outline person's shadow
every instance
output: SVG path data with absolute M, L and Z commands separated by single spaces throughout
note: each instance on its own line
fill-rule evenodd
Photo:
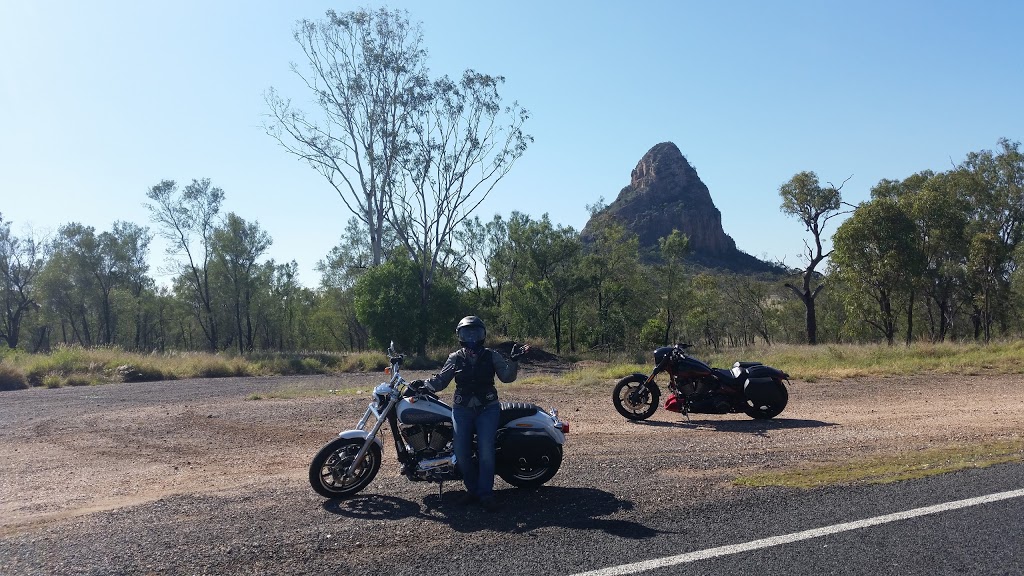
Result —
M 396 520 L 413 517 L 447 524 L 459 532 L 473 532 L 485 529 L 513 533 L 526 533 L 543 527 L 558 527 L 601 531 L 624 538 L 641 539 L 654 537 L 659 531 L 632 521 L 602 517 L 633 509 L 633 502 L 618 499 L 611 493 L 592 488 L 543 486 L 535 490 L 517 489 L 494 490 L 501 509 L 489 513 L 478 506 L 458 503 L 463 490 L 448 490 L 439 495 L 435 493 L 424 497 L 422 504 L 390 495 L 366 495 L 344 500 L 329 500 L 322 507 L 329 513 L 356 519 Z

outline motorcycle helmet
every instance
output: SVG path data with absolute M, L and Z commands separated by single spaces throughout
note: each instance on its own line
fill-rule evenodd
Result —
M 475 316 L 466 316 L 457 324 L 456 333 L 459 342 L 462 347 L 477 352 L 482 349 L 486 334 L 486 329 L 484 324 L 481 319 Z

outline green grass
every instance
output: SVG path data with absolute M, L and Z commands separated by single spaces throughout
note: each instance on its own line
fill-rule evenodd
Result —
M 734 485 L 753 487 L 775 486 L 806 489 L 839 484 L 884 484 L 933 476 L 970 468 L 982 468 L 1004 463 L 1024 461 L 1024 438 L 973 445 L 954 445 L 909 453 L 812 466 L 788 470 L 747 474 L 734 479 Z

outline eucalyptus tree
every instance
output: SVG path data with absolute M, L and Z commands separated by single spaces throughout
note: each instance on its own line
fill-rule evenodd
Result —
M 918 233 L 914 220 L 891 198 L 877 198 L 859 206 L 838 229 L 833 237 L 834 249 L 831 258 L 832 273 L 849 288 L 845 295 L 848 303 L 861 318 L 880 333 L 891 346 L 894 342 L 901 306 L 906 304 L 915 282 L 923 268 L 923 257 L 917 241 Z
M 521 129 L 529 115 L 517 102 L 504 106 L 498 89 L 505 78 L 466 70 L 458 81 L 445 76 L 431 83 L 425 103 L 415 116 L 409 154 L 403 163 L 405 174 L 404 186 L 395 191 L 388 218 L 399 240 L 419 269 L 420 307 L 425 309 L 431 305 L 431 293 L 438 271 L 455 267 L 457 253 L 453 248 L 454 234 L 508 173 L 533 139 Z
M 969 205 L 962 183 L 963 179 L 958 170 L 936 174 L 931 171 L 924 171 L 913 175 L 902 181 L 883 180 L 871 190 L 874 198 L 890 198 L 899 203 L 906 213 L 914 221 L 917 232 L 915 238 L 922 256 L 924 268 L 918 284 L 924 298 L 928 331 L 933 341 L 944 341 L 953 323 L 954 316 L 960 305 L 965 283 L 965 265 L 967 258 L 969 211 L 964 208 Z M 914 307 L 908 306 L 907 339 L 911 337 Z
M 310 91 L 317 113 L 309 115 L 271 87 L 264 96 L 270 111 L 264 127 L 286 150 L 308 164 L 325 178 L 347 207 L 369 230 L 372 266 L 385 260 L 384 250 L 385 221 L 395 189 L 400 179 L 399 160 L 407 151 L 413 117 L 423 104 L 423 95 L 429 85 L 426 67 L 427 52 L 423 47 L 420 26 L 411 24 L 406 13 L 382 8 L 375 11 L 362 9 L 339 14 L 330 9 L 320 21 L 301 20 L 292 34 L 308 60 L 304 69 L 292 63 L 292 70 Z
M 372 267 L 373 259 L 369 235 L 365 224 L 351 216 L 338 242 L 323 259 L 318 261 L 315 268 L 321 274 L 319 306 L 311 319 L 325 336 L 324 340 L 336 349 L 363 350 L 369 344 L 367 328 L 358 320 L 353 299 L 353 288 L 359 277 Z M 388 259 L 397 250 L 405 250 L 398 244 L 392 229 L 384 228 L 381 250 Z
M 650 286 L 640 279 L 645 277 L 644 268 L 639 255 L 639 241 L 637 236 L 618 223 L 612 223 L 599 228 L 594 235 L 593 240 L 586 248 L 581 271 L 588 284 L 588 294 L 592 296 L 591 307 L 595 316 L 593 328 L 592 343 L 601 347 L 617 346 L 630 348 L 633 343 L 632 336 L 638 336 L 641 327 L 651 311 Z
M 255 222 L 247 222 L 234 213 L 229 213 L 225 218 L 223 224 L 214 229 L 211 241 L 211 250 L 218 265 L 217 269 L 223 277 L 229 297 L 236 344 L 240 353 L 249 352 L 254 349 L 254 335 L 252 302 L 257 291 L 266 288 L 266 283 L 261 286 L 258 282 L 259 260 L 273 242 L 271 236 Z
M 36 281 L 46 261 L 45 242 L 37 239 L 34 233 L 30 231 L 23 237 L 16 236 L 11 230 L 11 223 L 4 221 L 0 214 L 0 304 L 2 308 L 0 314 L 0 340 L 4 340 L 10 349 L 17 348 L 20 340 L 22 324 L 27 314 L 39 308 Z
M 690 299 L 686 315 L 687 331 L 693 337 L 699 337 L 705 345 L 709 345 L 718 350 L 726 334 L 722 310 L 725 305 L 725 296 L 720 285 L 723 277 L 705 272 L 700 272 L 691 279 Z
M 64 225 L 59 229 L 53 242 L 47 269 L 41 277 L 49 306 L 62 322 L 62 341 L 91 345 L 96 344 L 105 345 L 118 344 L 129 348 L 138 347 L 141 336 L 141 292 L 152 284 L 147 275 L 148 267 L 146 261 L 150 236 L 148 230 L 128 222 L 116 221 L 112 230 L 97 233 L 94 227 L 75 222 Z M 118 327 L 123 324 L 131 333 L 131 338 L 119 338 Z M 69 326 L 71 330 L 70 340 L 66 331 Z M 124 315 L 126 322 L 118 321 Z
M 477 216 L 464 220 L 460 228 L 456 229 L 454 236 L 455 243 L 461 248 L 460 252 L 463 263 L 462 267 L 469 282 L 467 290 L 477 307 L 494 308 L 493 292 L 488 291 L 489 283 L 487 268 L 491 257 L 498 246 L 492 242 L 495 238 L 492 232 L 496 226 L 502 226 L 504 222 L 500 215 L 495 215 L 494 219 L 486 224 Z M 484 316 L 481 312 L 477 316 Z
M 515 308 L 514 315 L 519 320 L 515 324 L 523 330 L 518 336 L 522 337 L 547 332 L 554 338 L 556 353 L 561 353 L 566 329 L 571 327 L 572 319 L 566 316 L 567 306 L 572 299 L 578 297 L 585 286 L 585 279 L 580 273 L 582 242 L 578 232 L 571 227 L 554 225 L 546 213 L 537 221 L 521 215 L 510 220 L 508 229 L 510 249 L 509 257 L 518 264 L 519 272 L 514 283 L 510 288 L 509 308 Z M 570 348 L 576 343 L 570 338 Z
M 215 296 L 210 281 L 210 264 L 214 257 L 213 248 L 213 233 L 218 223 L 218 217 L 224 198 L 224 190 L 212 186 L 209 179 L 195 180 L 180 191 L 174 180 L 164 180 L 149 189 L 147 196 L 152 202 L 146 204 L 153 222 L 159 226 L 159 233 L 168 241 L 167 254 L 180 281 L 176 284 L 180 295 L 192 305 L 195 317 L 205 338 L 207 346 L 212 352 L 218 350 L 220 334 L 214 300 Z
M 970 233 L 970 253 L 968 267 L 971 272 L 969 287 L 973 293 L 972 312 L 976 336 L 983 330 L 989 338 L 992 322 L 998 322 L 1005 327 L 1010 299 L 1010 280 L 1017 266 L 1013 257 L 1024 236 L 1024 154 L 1020 150 L 1020 143 L 1003 138 L 999 140 L 999 150 L 995 152 L 986 150 L 969 154 L 960 167 L 969 183 L 963 185 L 968 191 L 968 204 L 971 208 Z
M 669 235 L 659 239 L 659 253 L 661 257 L 661 263 L 658 267 L 661 287 L 664 319 L 664 336 L 662 340 L 662 345 L 669 345 L 671 336 L 678 331 L 676 319 L 684 316 L 685 312 L 677 309 L 682 307 L 682 297 L 686 290 L 683 260 L 690 250 L 689 238 L 676 228 Z
M 135 349 L 142 349 L 146 330 L 147 314 L 146 302 L 155 285 L 153 280 L 149 275 L 149 246 L 153 236 L 148 228 L 126 221 L 115 221 L 110 233 L 111 243 L 119 263 L 118 275 L 119 283 L 128 293 L 132 301 L 134 330 L 132 346 Z
M 780 299 L 772 288 L 777 284 L 744 275 L 725 277 L 723 291 L 729 302 L 728 309 L 734 311 L 734 322 L 740 329 L 739 333 L 732 335 L 734 339 L 739 339 L 744 345 L 753 343 L 754 336 L 760 337 L 767 346 L 776 340 L 776 332 L 781 322 Z
M 802 273 L 802 285 L 798 287 L 790 283 L 784 285 L 800 298 L 806 309 L 806 333 L 807 343 L 813 345 L 818 344 L 815 299 L 824 288 L 825 284 L 816 271 L 817 266 L 831 254 L 831 250 L 825 250 L 823 246 L 824 229 L 829 220 L 843 214 L 841 190 L 845 182 L 837 187 L 833 185 L 821 186 L 815 172 L 804 171 L 797 174 L 779 188 L 779 193 L 782 200 L 781 208 L 783 213 L 797 217 L 811 235 L 810 243 L 805 238 L 803 256 L 805 263 Z
M 60 227 L 50 245 L 50 256 L 44 269 L 39 277 L 40 292 L 43 297 L 42 301 L 51 319 L 60 322 L 60 341 L 67 344 L 79 344 L 83 346 L 91 346 L 99 342 L 103 318 L 99 311 L 99 305 L 101 288 L 97 286 L 97 276 L 106 277 L 106 273 L 100 271 L 95 229 L 73 221 Z

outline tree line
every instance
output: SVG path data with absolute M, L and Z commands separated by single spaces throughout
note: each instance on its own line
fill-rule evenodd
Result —
M 307 288 L 298 281 L 296 262 L 278 263 L 265 257 L 273 238 L 257 224 L 222 210 L 225 192 L 206 179 L 158 182 L 145 193 L 152 227 L 121 221 L 105 232 L 76 221 L 62 226 L 51 239 L 16 233 L 0 214 L 0 340 L 10 348 L 38 351 L 60 344 L 121 347 L 132 350 L 343 351 L 380 347 L 392 339 L 404 349 L 424 354 L 429 346 L 450 346 L 454 321 L 468 313 L 484 317 L 494 337 L 537 340 L 559 353 L 638 351 L 673 341 L 702 342 L 713 347 L 756 343 L 980 340 L 1020 336 L 1022 307 L 1018 266 L 1024 214 L 1024 162 L 1017 142 L 1001 139 L 997 150 L 975 152 L 946 172 L 922 171 L 901 181 L 883 180 L 872 188 L 871 200 L 855 207 L 842 202 L 842 185 L 821 184 L 813 171 L 800 172 L 779 187 L 782 211 L 797 218 L 806 229 L 802 268 L 792 269 L 792 278 L 755 277 L 695 269 L 685 262 L 690 242 L 678 230 L 660 240 L 657 251 L 641 250 L 634 233 L 610 223 L 585 242 L 574 228 L 517 212 L 485 221 L 473 214 L 533 141 L 523 129 L 530 114 L 516 102 L 504 104 L 502 77 L 467 70 L 458 78 L 430 77 L 422 34 L 405 12 L 382 10 L 327 13 L 323 20 L 298 22 L 294 34 L 307 66 L 292 65 L 311 96 L 308 111 L 272 88 L 266 94 L 266 133 L 321 175 L 353 214 L 337 244 L 318 264 L 321 285 Z M 149 273 L 149 245 L 155 233 L 167 240 L 172 284 L 159 287 Z M 830 221 L 841 214 L 850 216 L 828 237 Z
M 75 221 L 60 227 L 51 239 L 19 234 L 0 215 L 0 339 L 10 348 L 42 352 L 55 345 L 116 346 L 131 350 L 350 351 L 378 348 L 391 340 L 408 350 L 450 345 L 453 322 L 465 314 L 483 316 L 494 337 L 536 341 L 560 354 L 639 351 L 680 340 L 714 346 L 808 342 L 806 302 L 794 279 L 807 278 L 815 299 L 818 343 L 947 341 L 1019 337 L 1024 329 L 1024 284 L 1019 266 L 1024 232 L 1024 158 L 1017 142 L 1001 139 L 997 150 L 975 152 L 947 172 L 923 171 L 901 180 L 882 180 L 872 188 L 871 199 L 856 206 L 828 238 L 824 226 L 807 226 L 805 264 L 816 264 L 820 245 L 829 265 L 818 274 L 795 268 L 789 278 L 754 277 L 694 269 L 687 264 L 688 239 L 678 231 L 660 240 L 656 259 L 645 258 L 635 235 L 614 223 L 598 231 L 588 244 L 574 228 L 517 212 L 485 221 L 467 217 L 439 256 L 428 304 L 422 304 L 423 260 L 413 259 L 395 230 L 384 232 L 376 266 L 370 233 L 358 218 L 351 218 L 337 245 L 317 263 L 321 285 L 307 288 L 298 281 L 296 262 L 278 263 L 264 256 L 273 239 L 257 223 L 221 210 L 225 193 L 205 178 L 183 186 L 165 180 L 148 189 L 147 204 L 155 230 L 130 222 L 116 222 L 108 232 Z M 781 210 L 792 215 L 819 213 L 824 221 L 841 210 L 839 188 L 819 184 L 814 172 L 802 172 L 780 186 Z M 168 264 L 175 268 L 172 284 L 159 287 L 149 273 L 149 244 L 155 233 L 168 240 Z

